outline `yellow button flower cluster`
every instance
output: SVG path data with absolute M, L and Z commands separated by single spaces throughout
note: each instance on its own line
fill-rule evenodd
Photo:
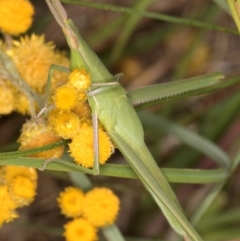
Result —
M 80 241 L 78 240 L 85 241 L 94 241 L 98 239 L 97 236 L 97 229 L 86 220 L 82 218 L 77 218 L 67 223 L 64 227 L 65 230 L 64 235 L 67 241 Z
M 32 24 L 34 11 L 33 5 L 27 0 L 0 0 L 0 31 L 5 37 L 6 35 L 7 42 L 0 42 L 0 51 L 2 51 L 10 57 L 15 65 L 22 79 L 28 83 L 33 90 L 40 94 L 44 94 L 48 73 L 49 67 L 53 64 L 61 65 L 66 67 L 69 66 L 69 61 L 64 52 L 60 52 L 55 49 L 55 45 L 51 42 L 45 43 L 44 35 L 38 36 L 34 34 L 30 36 L 27 35 L 22 37 L 17 41 L 12 39 L 10 35 L 16 36 L 27 31 Z M 10 114 L 13 110 L 24 114 L 30 114 L 30 104 L 28 99 L 11 81 L 8 76 L 2 74 L 0 77 L 0 114 Z M 67 80 L 67 73 L 55 72 L 52 79 L 52 83 L 53 89 L 59 82 L 63 82 Z
M 64 84 L 57 87 L 53 96 L 53 102 L 56 108 L 51 111 L 48 115 L 48 124 L 58 135 L 65 139 L 70 139 L 73 141 L 69 144 L 70 154 L 74 159 L 76 163 L 88 168 L 93 166 L 94 162 L 93 129 L 91 121 L 91 114 L 89 105 L 86 100 L 87 98 L 86 93 L 91 84 L 90 74 L 84 69 L 75 69 L 70 74 L 67 82 Z M 113 152 L 114 148 L 109 137 L 102 127 L 99 127 L 99 154 L 100 164 L 104 164 Z
M 43 93 L 45 91 L 45 87 L 48 76 L 49 69 L 52 64 L 55 64 L 65 66 L 69 66 L 69 61 L 63 52 L 62 53 L 57 50 L 53 42 L 45 42 L 45 38 L 44 35 L 39 35 L 33 34 L 29 36 L 28 35 L 21 37 L 19 41 L 13 40 L 12 43 L 12 47 L 7 49 L 6 52 L 12 59 L 18 70 L 23 79 L 27 82 L 32 89 L 39 93 Z M 62 72 L 58 73 L 54 73 L 53 78 L 54 88 L 59 82 L 63 82 L 67 81 L 67 74 Z
M 57 141 L 61 138 L 73 140 L 69 146 L 71 155 L 77 163 L 86 167 L 92 167 L 94 162 L 93 149 L 93 130 L 91 122 L 91 117 L 90 108 L 86 101 L 87 99 L 86 93 L 90 87 L 91 83 L 90 74 L 84 69 L 74 69 L 69 76 L 59 71 L 53 71 L 50 91 L 51 99 L 47 100 L 49 105 L 53 104 L 55 108 L 50 112 L 44 112 L 44 117 L 47 116 L 47 120 L 38 120 L 35 124 L 31 120 L 24 125 L 19 141 L 21 145 L 21 150 L 37 147 Z M 33 34 L 30 36 L 23 36 L 18 40 L 13 40 L 9 37 L 7 43 L 0 41 L 0 50 L 9 56 L 16 67 L 21 77 L 29 86 L 34 91 L 38 94 L 44 94 L 50 66 L 54 64 L 67 67 L 69 65 L 69 61 L 64 54 L 56 50 L 54 44 L 50 42 L 46 43 L 44 37 Z M 2 0 L 0 3 L 0 13 L 1 17 L 0 24 L 0 30 L 5 34 L 11 34 L 16 35 L 24 32 L 30 27 L 32 20 L 32 16 L 34 12 L 33 7 L 29 1 L 25 0 L 20 0 L 16 1 L 10 0 Z M 11 74 L 8 75 L 0 75 L 0 114 L 8 114 L 13 111 L 17 111 L 23 114 L 30 114 L 30 102 L 26 95 L 22 92 L 21 88 L 17 88 L 9 77 Z M 99 131 L 100 163 L 105 163 L 113 152 L 114 148 L 106 132 L 100 126 Z M 62 152 L 61 148 L 35 155 L 35 157 L 49 158 L 54 157 L 60 157 Z M 12 29 L 8 31 L 9 27 L 7 24 L 11 25 Z M 19 29 L 21 24 L 26 26 Z
M 111 189 L 105 188 L 94 188 L 85 194 L 79 188 L 73 187 L 68 187 L 62 192 L 61 192 L 57 200 L 62 214 L 69 218 L 69 217 L 74 219 L 67 223 L 64 227 L 65 230 L 64 235 L 67 241 L 73 241 L 77 240 L 92 241 L 97 240 L 97 229 L 110 225 L 114 223 L 118 213 L 119 209 L 120 202 L 117 196 L 113 193 Z
M 20 150 L 25 150 L 39 147 L 56 142 L 62 139 L 71 139 L 69 146 L 70 154 L 78 164 L 88 168 L 93 167 L 94 160 L 93 131 L 91 119 L 91 113 L 86 94 L 90 88 L 91 82 L 90 74 L 84 69 L 74 69 L 70 75 L 54 70 L 51 81 L 50 93 L 51 99 L 47 101 L 47 107 L 37 119 L 31 119 L 24 124 L 19 138 Z M 33 34 L 20 37 L 19 40 L 13 40 L 9 35 L 18 35 L 24 33 L 31 26 L 34 9 L 29 0 L 0 0 L 0 32 L 5 35 L 8 42 L 0 42 L 0 51 L 5 53 L 12 60 L 7 62 L 16 66 L 17 73 L 40 99 L 44 94 L 50 66 L 53 64 L 68 67 L 69 61 L 65 54 L 56 50 L 54 44 L 50 42 L 46 43 L 44 37 Z M 104 188 L 94 189 L 86 194 L 74 188 L 68 188 L 59 197 L 58 202 L 63 214 L 74 219 L 65 226 L 65 237 L 70 241 L 74 235 L 82 235 L 79 240 L 91 241 L 97 239 L 97 228 L 112 224 L 114 222 L 119 209 L 119 199 L 108 189 Z M 36 170 L 31 168 L 6 166 L 0 168 L 0 226 L 18 217 L 16 209 L 31 204 L 36 193 L 37 179 Z M 30 114 L 30 105 L 28 97 L 23 93 L 21 87 L 23 82 L 17 84 L 14 78 L 2 62 L 4 71 L 0 74 L 0 114 L 10 114 L 13 110 L 25 114 Z M 105 163 L 113 152 L 114 148 L 109 137 L 101 125 L 99 125 L 99 156 L 101 164 Z M 34 154 L 32 157 L 49 159 L 55 157 L 61 157 L 64 150 L 62 146 L 55 149 Z
M 16 36 L 27 31 L 32 23 L 32 17 L 34 13 L 34 9 L 29 0 L 0 0 L 0 33 L 5 36 L 6 42 L 0 41 L 0 49 L 2 56 L 4 54 L 9 57 L 11 61 L 1 58 L 0 93 L 0 115 L 9 114 L 15 110 L 23 114 L 29 114 L 30 110 L 29 99 L 20 91 L 23 81 L 17 85 L 16 76 L 20 76 L 30 87 L 34 91 L 38 94 L 44 94 L 49 69 L 52 64 L 58 64 L 62 66 L 69 66 L 69 61 L 65 54 L 56 50 L 54 44 L 45 42 L 44 36 L 38 36 L 34 34 L 20 37 L 19 40 L 13 40 L 10 35 Z M 37 173 L 35 169 L 31 168 L 7 166 L 2 166 L 0 169 L 0 226 L 13 220 L 18 217 L 16 209 L 22 207 L 29 205 L 33 200 L 36 193 L 37 181 Z M 54 133 L 45 123 L 44 119 L 38 119 L 37 122 L 30 120 L 23 126 L 22 133 L 19 139 L 21 150 L 42 146 L 62 139 Z M 53 150 L 36 154 L 35 157 L 49 158 L 55 156 L 61 156 L 63 151 L 63 146 Z M 66 82 L 68 75 L 65 73 L 54 73 L 52 81 L 53 89 L 60 82 Z M 14 73 L 10 72 L 10 67 L 15 65 L 17 71 L 13 69 Z
M 10 222 L 19 216 L 16 211 L 17 208 L 26 206 L 30 204 L 33 200 L 36 194 L 37 180 L 37 173 L 35 169 L 31 168 L 22 167 L 8 166 L 2 166 L 0 169 L 0 227 L 5 223 Z

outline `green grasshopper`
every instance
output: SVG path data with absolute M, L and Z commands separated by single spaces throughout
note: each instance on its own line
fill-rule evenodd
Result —
M 98 174 L 99 170 L 98 155 L 98 120 L 100 121 L 113 141 L 122 153 L 141 180 L 144 185 L 162 210 L 171 225 L 177 232 L 183 236 L 188 237 L 192 240 L 201 241 L 201 238 L 187 220 L 177 199 L 174 193 L 165 177 L 162 173 L 145 144 L 143 129 L 139 119 L 133 107 L 126 96 L 126 91 L 110 73 L 101 62 L 94 52 L 89 48 L 80 35 L 78 30 L 70 19 L 67 19 L 67 15 L 64 9 L 58 0 L 46 0 L 54 16 L 62 28 L 69 46 L 71 54 L 70 67 L 71 71 L 77 68 L 84 68 L 91 73 L 92 84 L 90 89 L 87 94 L 89 103 L 92 110 L 94 133 L 94 148 L 95 156 L 94 161 L 93 174 Z M 49 76 L 51 79 L 51 68 Z

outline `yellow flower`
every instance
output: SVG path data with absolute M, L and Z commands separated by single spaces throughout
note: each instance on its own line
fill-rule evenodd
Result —
M 66 187 L 63 192 L 60 193 L 58 199 L 57 197 L 58 204 L 61 210 L 61 213 L 67 217 L 70 217 L 75 218 L 80 216 L 82 212 L 82 203 L 84 196 L 84 195 L 83 191 L 75 187 Z
M 13 41 L 13 48 L 5 52 L 11 57 L 23 79 L 35 90 L 40 93 L 42 93 L 46 90 L 44 89 L 48 76 L 49 69 L 52 64 L 57 64 L 61 62 L 60 53 L 55 51 L 55 45 L 51 42 L 45 43 L 44 35 L 40 36 L 33 34 L 30 36 L 21 37 L 19 41 Z M 66 79 L 66 74 L 58 71 L 58 79 L 62 73 L 62 77 Z M 61 58 L 65 58 L 64 56 Z
M 14 178 L 13 178 L 12 182 L 9 183 L 9 186 L 10 194 L 12 198 L 19 208 L 20 207 L 25 206 L 30 204 L 33 200 L 36 194 L 36 182 L 33 182 L 30 178 L 20 175 L 19 175 Z
M 78 90 L 79 91 L 84 91 L 88 90 L 91 84 L 90 74 L 87 73 L 85 69 L 74 69 L 70 74 L 68 79 L 68 83 Z
M 11 35 L 18 35 L 27 31 L 31 25 L 33 20 L 32 16 L 34 13 L 34 9 L 32 5 L 29 1 L 23 0 L 1 0 L 0 3 L 0 14 L 1 18 L 0 23 L 0 28 L 2 31 Z
M 12 112 L 14 108 L 14 95 L 10 87 L 5 82 L 0 79 L 0 114 L 8 114 Z
M 61 110 L 70 111 L 77 103 L 78 95 L 77 97 L 77 92 L 72 86 L 65 84 L 57 88 L 53 97 L 53 100 L 55 104 L 56 108 L 60 109 Z
M 38 178 L 36 169 L 32 168 L 25 167 L 11 166 L 4 166 L 2 169 L 2 173 L 3 177 L 6 181 L 6 182 L 10 183 L 18 176 L 23 176 L 30 179 L 31 181 L 35 183 L 37 179 Z
M 64 236 L 66 239 L 66 241 L 92 241 L 97 240 L 97 231 L 95 227 L 94 227 L 88 222 L 85 219 L 81 218 L 77 218 L 72 221 L 68 222 L 65 226 L 64 224 L 65 233 L 64 231 Z
M 75 162 L 83 166 L 84 167 L 93 167 L 94 161 L 94 149 L 93 130 L 92 126 L 86 124 L 82 124 L 79 133 L 75 136 L 73 137 L 72 141 L 69 145 L 70 152 L 71 154 L 70 155 L 74 158 Z M 101 129 L 98 130 L 99 140 L 99 160 L 101 164 L 104 164 L 108 159 L 113 152 L 114 149 L 109 137 L 106 132 L 105 132 Z
M 79 132 L 80 126 L 80 121 L 78 117 L 72 112 L 58 111 L 60 110 L 54 109 L 48 115 L 48 120 L 49 126 L 51 126 L 56 133 L 60 136 L 65 139 L 68 139 L 73 137 Z
M 61 138 L 52 131 L 49 127 L 45 125 L 44 121 L 40 121 L 42 120 L 40 118 L 37 122 L 32 120 L 29 121 L 24 124 L 22 128 L 22 132 L 18 140 L 18 141 L 21 145 L 19 150 L 25 150 L 33 148 L 39 147 L 56 142 L 61 140 Z M 30 155 L 29 156 L 40 158 L 46 158 L 46 159 L 54 157 L 61 157 L 62 154 L 64 150 L 64 146 L 61 146 L 50 150 Z
M 118 213 L 119 209 L 120 202 L 118 198 L 110 189 L 106 188 L 95 188 L 85 194 L 85 197 L 83 201 L 83 216 L 92 224 L 97 227 L 101 227 L 113 224 L 115 220 Z
M 18 217 L 17 213 L 15 212 L 15 208 L 17 207 L 16 203 L 13 201 L 9 193 L 7 185 L 1 185 L 0 188 L 0 227 L 1 227 L 3 223 L 7 223 Z

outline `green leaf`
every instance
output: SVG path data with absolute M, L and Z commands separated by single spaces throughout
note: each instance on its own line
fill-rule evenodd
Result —
M 181 141 L 189 146 L 190 146 L 204 154 L 209 157 L 221 166 L 229 168 L 230 164 L 230 159 L 226 153 L 216 145 L 212 142 L 207 139 L 188 129 L 174 123 L 159 116 L 156 116 L 150 113 L 143 112 L 139 113 L 143 126 L 144 126 L 156 133 L 163 132 L 170 134 L 174 136 Z
M 188 169 L 160 168 L 166 177 L 169 182 L 178 183 L 196 183 L 200 184 L 207 183 L 213 183 L 225 180 L 228 176 L 228 170 L 225 168 L 216 169 L 212 170 Z M 129 165 L 109 164 L 105 164 L 100 166 L 100 175 L 115 177 L 126 178 L 137 179 L 139 178 L 134 171 Z M 56 158 L 57 159 L 53 159 L 46 165 L 45 170 L 50 170 L 67 172 L 80 173 L 86 172 L 86 170 L 72 161 L 65 160 Z M 44 165 L 45 159 L 36 158 L 18 157 L 8 159 L 0 159 L 0 165 L 6 165 L 21 166 L 37 168 L 42 168 Z
M 188 79 L 170 82 L 159 84 L 138 88 L 133 90 L 128 93 L 128 97 L 131 103 L 135 106 L 141 105 L 146 103 L 146 105 L 142 105 L 145 107 L 153 103 L 158 103 L 172 99 L 175 99 L 181 97 L 189 92 L 198 90 L 206 88 L 216 84 L 222 81 L 223 77 L 222 73 L 209 74 L 211 75 L 200 76 Z
M 148 107 L 168 101 L 172 101 L 192 96 L 209 93 L 218 90 L 222 89 L 240 82 L 240 78 L 239 76 L 231 78 L 222 78 L 222 75 L 218 73 L 214 74 L 209 75 L 196 77 L 184 80 L 175 81 L 171 82 L 154 85 L 144 87 L 133 90 L 128 93 L 128 97 L 130 101 L 134 106 L 136 110 L 141 110 Z

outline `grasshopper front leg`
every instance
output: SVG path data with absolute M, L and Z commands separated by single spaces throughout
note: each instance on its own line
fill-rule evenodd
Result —
M 48 116 L 49 112 L 55 108 L 56 108 L 53 102 L 49 105 L 50 90 L 51 88 L 51 83 L 53 72 L 55 70 L 67 73 L 71 72 L 70 71 L 69 69 L 61 66 L 56 65 L 52 65 L 49 70 L 48 78 L 46 86 L 45 100 L 45 104 L 41 111 L 37 114 L 39 119 L 43 114 L 46 118 L 48 123 Z M 99 155 L 98 134 L 98 121 L 96 113 L 92 115 L 93 131 L 93 136 L 94 136 L 93 140 L 94 154 L 94 159 L 93 168 L 91 169 L 83 167 L 79 167 L 80 170 L 87 173 L 94 175 L 100 174 L 99 173 Z M 39 170 L 43 171 L 48 164 L 52 162 L 58 162 L 62 163 L 64 161 L 52 156 L 51 158 L 46 160 L 43 164 L 43 165 Z M 65 124 L 68 125 L 68 123 Z M 64 100 L 67 101 L 69 100 Z
M 52 64 L 49 69 L 47 82 L 46 85 L 45 97 L 44 106 L 39 112 L 37 116 L 38 117 L 39 117 L 43 114 L 45 114 L 51 110 L 55 106 L 51 106 L 49 107 L 48 105 L 50 94 L 51 83 L 53 74 L 53 71 L 58 71 L 66 73 L 70 73 L 70 70 L 68 68 L 61 66 L 53 64 Z

